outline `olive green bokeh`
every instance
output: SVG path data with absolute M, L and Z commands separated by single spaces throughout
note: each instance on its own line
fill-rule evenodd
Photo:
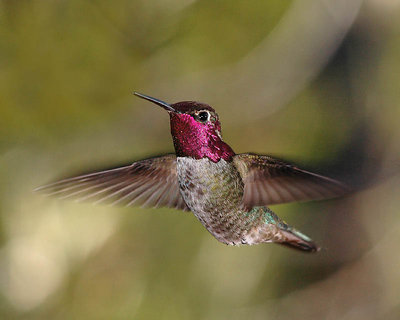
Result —
M 1 319 L 397 319 L 400 311 L 400 256 L 399 179 L 396 175 L 344 200 L 276 206 L 273 210 L 288 222 L 312 237 L 323 249 L 318 254 L 307 255 L 274 245 L 227 247 L 210 236 L 191 214 L 168 209 L 112 208 L 59 201 L 31 192 L 35 187 L 60 177 L 126 163 L 152 155 L 173 151 L 167 113 L 131 95 L 134 90 L 171 102 L 194 99 L 211 104 L 220 115 L 224 138 L 236 152 L 255 152 L 275 155 L 302 163 L 330 175 L 353 172 L 366 181 L 373 172 L 395 169 L 399 158 L 400 80 L 400 4 L 394 0 L 349 1 L 342 7 L 323 1 L 192 1 L 130 1 L 126 0 L 4 1 L 0 2 L 0 307 Z M 311 28 L 297 44 L 290 36 Z M 341 18 L 354 9 L 354 20 Z M 302 25 L 294 20 L 302 14 Z M 309 50 L 304 60 L 298 58 Z

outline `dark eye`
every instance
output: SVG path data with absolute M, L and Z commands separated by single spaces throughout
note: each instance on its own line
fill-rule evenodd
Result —
M 209 119 L 210 114 L 206 111 L 201 111 L 203 112 L 199 112 L 199 115 L 198 113 L 197 117 L 200 122 L 207 122 Z

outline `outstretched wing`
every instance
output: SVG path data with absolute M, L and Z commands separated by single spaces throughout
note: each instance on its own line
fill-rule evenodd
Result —
M 349 188 L 340 182 L 332 179 L 300 169 L 294 166 L 264 155 L 248 154 L 240 154 L 235 156 L 233 160 L 241 175 L 244 183 L 244 190 L 243 203 L 247 209 L 256 206 L 268 205 L 300 201 L 318 200 L 341 196 L 350 192 Z
M 66 179 L 40 187 L 35 190 L 64 199 L 74 199 L 78 201 L 86 201 L 96 203 L 109 203 L 113 205 L 123 205 L 127 206 L 136 205 L 141 205 L 147 207 L 160 207 L 164 206 L 188 211 L 189 210 L 180 194 L 176 168 L 176 156 L 171 154 L 139 161 L 127 166 L 114 169 L 91 173 Z

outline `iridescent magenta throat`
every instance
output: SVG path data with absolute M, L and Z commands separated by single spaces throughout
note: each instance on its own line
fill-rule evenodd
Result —
M 233 150 L 224 142 L 223 142 L 218 133 L 221 130 L 219 122 L 203 124 L 198 122 L 191 116 L 187 114 L 180 114 L 170 113 L 171 131 L 177 156 L 185 156 L 200 159 L 207 157 L 213 162 L 217 162 L 221 159 L 228 161 L 232 161 L 232 158 L 235 154 Z

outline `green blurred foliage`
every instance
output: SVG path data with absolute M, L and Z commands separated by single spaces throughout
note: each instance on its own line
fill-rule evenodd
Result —
M 210 236 L 193 215 L 168 209 L 113 208 L 63 202 L 32 193 L 33 188 L 61 176 L 133 161 L 151 155 L 173 151 L 167 114 L 131 95 L 132 91 L 139 91 L 170 102 L 193 99 L 211 103 L 220 114 L 225 139 L 238 152 L 250 151 L 276 155 L 313 166 L 324 174 L 354 173 L 364 180 L 381 171 L 397 172 L 399 155 L 400 81 L 399 0 L 348 1 L 348 5 L 358 3 L 362 8 L 346 28 L 340 24 L 348 8 L 342 2 L 308 1 L 194 1 L 94 0 L 90 1 L 0 0 L 0 287 L 0 318 L 9 319 L 398 319 L 400 306 L 399 237 L 399 180 L 396 175 L 346 199 L 316 203 L 281 205 L 273 208 L 278 214 L 316 240 L 324 249 L 316 255 L 306 255 L 275 245 L 226 247 Z M 293 71 L 284 69 L 286 61 L 307 51 L 320 35 L 321 40 L 308 63 L 297 65 L 292 74 L 306 74 L 312 68 L 318 69 L 299 88 L 285 76 Z M 281 25 L 292 33 L 303 28 L 290 19 L 301 13 L 316 33 L 287 44 Z M 255 71 L 265 69 L 276 55 L 281 64 L 267 80 Z M 286 97 L 279 101 L 270 98 L 279 88 L 288 88 Z M 277 38 L 282 47 L 274 56 L 267 48 Z M 318 20 L 312 7 L 317 5 L 329 18 Z M 329 35 L 340 30 L 347 35 L 329 43 Z M 263 88 L 254 94 L 253 88 Z

